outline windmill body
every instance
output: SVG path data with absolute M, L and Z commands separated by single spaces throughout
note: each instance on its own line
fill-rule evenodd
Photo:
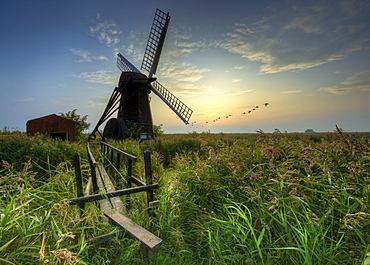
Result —
M 171 109 L 172 109 L 185 124 L 189 124 L 189 120 L 193 111 L 189 108 L 169 91 L 152 77 L 156 71 L 168 26 L 170 18 L 169 13 L 165 13 L 157 9 L 155 15 L 148 41 L 141 68 L 148 72 L 148 76 L 142 73 L 122 55 L 118 53 L 117 64 L 118 68 L 122 71 L 118 85 L 114 90 L 110 98 L 103 114 L 93 131 L 90 135 L 88 139 L 95 139 L 95 135 L 100 125 L 107 121 L 102 135 L 103 139 L 108 138 L 119 140 L 134 136 L 138 136 L 142 139 L 152 139 L 155 137 L 153 127 L 153 123 L 150 105 L 149 95 L 152 91 L 156 95 Z M 117 111 L 117 118 L 108 119 Z

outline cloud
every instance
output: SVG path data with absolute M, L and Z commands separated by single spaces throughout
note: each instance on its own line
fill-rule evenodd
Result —
M 189 83 L 167 83 L 165 86 L 170 92 L 176 95 L 181 95 L 185 97 L 197 96 L 197 95 L 213 93 L 213 91 L 210 87 L 202 86 L 197 86 L 193 84 Z
M 74 61 L 79 63 L 82 62 L 90 62 L 94 60 L 107 60 L 109 59 L 105 56 L 93 56 L 89 51 L 81 49 L 71 48 L 69 50 L 74 54 L 80 57 L 80 60 L 79 60 Z
M 300 93 L 303 91 L 299 90 L 290 90 L 288 91 L 284 91 L 281 93 L 288 94 Z
M 325 87 L 319 88 L 319 91 L 326 91 L 333 94 L 338 95 L 346 94 L 347 93 L 354 90 L 361 91 L 370 91 L 370 70 L 366 71 L 364 71 L 355 73 L 347 78 L 346 80 L 337 85 L 329 87 Z
M 129 55 L 132 59 L 132 61 L 137 63 L 136 67 L 141 66 L 142 61 L 145 49 L 145 47 L 143 44 L 139 44 L 139 42 L 133 41 L 126 47 L 125 51 L 125 55 Z
M 208 69 L 198 69 L 196 66 L 189 63 L 178 63 L 172 62 L 167 61 L 161 69 L 160 74 L 161 78 L 170 78 L 178 81 L 191 82 L 195 82 L 203 78 L 202 74 L 209 71 Z
M 183 41 L 175 41 L 176 49 L 173 49 L 171 53 L 171 51 L 169 51 L 172 56 L 176 57 L 187 56 L 197 51 L 202 50 L 203 50 L 209 47 L 209 44 L 206 43 L 202 41 L 191 42 Z
M 100 97 L 92 99 L 89 103 L 88 107 L 90 108 L 94 108 L 102 106 L 105 106 L 107 103 L 109 99 L 109 96 L 105 97 Z
M 85 80 L 86 82 L 97 83 L 103 84 L 116 85 L 118 81 L 117 80 L 117 74 L 112 74 L 111 75 L 112 71 L 102 70 L 98 70 L 100 71 L 92 72 L 84 72 L 77 75 L 72 75 L 74 76 L 81 79 Z
M 253 89 L 247 90 L 234 90 L 222 92 L 216 91 L 211 87 L 202 85 L 201 86 L 190 83 L 168 83 L 164 86 L 173 93 L 177 95 L 181 95 L 185 97 L 189 97 L 207 94 L 217 95 L 228 96 L 236 96 L 244 94 L 253 91 Z
M 110 20 L 102 20 L 99 13 L 98 13 L 96 17 L 96 25 L 90 27 L 89 31 L 91 35 L 96 37 L 100 40 L 99 41 L 105 44 L 109 47 L 120 42 L 119 35 L 123 32 L 119 31 L 117 24 L 114 21 Z
M 348 13 L 352 13 L 358 12 L 361 5 L 355 6 L 351 6 L 351 10 L 347 9 L 344 11 L 344 5 L 337 2 L 306 2 L 306 4 L 301 6 L 295 5 L 283 12 L 277 13 L 270 17 L 265 17 L 253 23 L 249 24 L 236 23 L 231 31 L 224 36 L 224 41 L 219 43 L 219 47 L 236 54 L 251 61 L 261 62 L 260 74 L 268 74 L 286 71 L 294 71 L 306 69 L 321 65 L 330 62 L 343 59 L 351 53 L 364 49 L 368 47 L 369 38 L 367 33 L 369 29 L 365 21 L 362 21 L 355 16 L 348 16 Z M 338 19 L 338 17 L 346 17 L 346 19 Z
M 233 67 L 231 68 L 226 70 L 226 72 L 229 72 L 233 70 L 242 70 L 246 67 L 242 66 L 235 66 L 237 67 Z
M 240 82 L 243 80 L 241 79 L 232 79 L 231 82 L 234 83 Z
M 213 41 L 211 40 L 206 41 L 197 39 L 198 40 L 193 40 L 192 30 L 190 28 L 182 27 L 178 27 L 174 28 L 170 27 L 170 31 L 167 33 L 166 42 L 166 46 L 165 44 L 166 50 L 164 56 L 162 54 L 163 59 L 168 58 L 168 60 L 173 60 L 173 58 L 177 58 L 186 57 L 193 53 L 197 51 L 202 51 L 207 49 L 213 45 Z
M 217 93 L 225 96 L 234 96 L 241 95 L 245 93 L 247 93 L 253 91 L 252 89 L 250 90 L 235 90 L 223 92 L 221 92 Z

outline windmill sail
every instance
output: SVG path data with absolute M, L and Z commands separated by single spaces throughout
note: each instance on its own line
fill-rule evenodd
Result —
M 183 102 L 174 95 L 162 85 L 158 81 L 154 81 L 151 86 L 152 91 L 160 98 L 163 100 L 166 105 L 173 110 L 184 123 L 188 125 L 191 116 L 193 112 L 190 108 L 186 106 Z M 122 71 L 131 71 L 139 73 L 141 72 L 133 65 L 123 56 L 118 52 L 117 64 L 118 68 Z
M 193 112 L 190 108 L 186 106 L 183 102 L 174 95 L 162 85 L 158 82 L 156 81 L 152 83 L 151 87 L 153 92 L 165 102 L 178 116 L 184 123 L 188 125 L 189 124 L 189 120 Z
M 148 77 L 151 78 L 156 72 L 157 67 L 165 38 L 170 19 L 169 13 L 165 13 L 158 9 L 157 8 L 154 18 L 153 22 L 149 36 L 146 49 L 143 58 L 142 62 L 141 69 L 149 72 Z
M 118 68 L 122 71 L 133 72 L 142 73 L 133 65 L 123 56 L 119 53 L 116 55 L 118 56 L 117 60 L 117 64 L 116 64 Z

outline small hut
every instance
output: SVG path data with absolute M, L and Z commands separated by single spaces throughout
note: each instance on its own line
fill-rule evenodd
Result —
M 43 134 L 48 136 L 54 138 L 65 140 L 74 141 L 76 140 L 76 128 L 75 121 L 70 120 L 52 113 L 51 115 L 46 116 L 34 119 L 28 121 L 26 125 L 27 131 L 27 136 L 31 136 L 39 134 Z

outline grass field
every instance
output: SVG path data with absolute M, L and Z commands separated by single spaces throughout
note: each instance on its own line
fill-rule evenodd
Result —
M 318 134 L 288 134 L 277 132 L 273 134 L 210 134 L 162 135 L 154 141 L 139 142 L 132 140 L 111 144 L 140 158 L 134 169 L 135 175 L 144 179 L 142 152 L 149 149 L 152 154 L 154 180 L 160 184 L 160 189 L 155 190 L 155 196 L 160 202 L 159 208 L 155 210 L 156 217 L 147 216 L 144 194 L 134 195 L 130 215 L 133 220 L 164 240 L 151 264 L 357 264 L 370 265 L 370 135 L 365 133 L 351 134 L 338 131 L 334 133 Z M 83 156 L 82 165 L 83 172 L 86 178 L 89 172 L 85 149 L 86 142 L 71 143 L 53 140 L 43 137 L 28 138 L 21 134 L 0 136 L 0 264 L 148 264 L 146 254 L 138 241 L 128 238 L 115 238 L 100 245 L 89 244 L 89 240 L 99 235 L 113 231 L 115 227 L 105 222 L 100 211 L 94 203 L 88 204 L 84 217 L 80 217 L 77 207 L 68 205 L 67 199 L 76 196 L 73 168 L 71 162 L 73 152 L 79 152 Z

